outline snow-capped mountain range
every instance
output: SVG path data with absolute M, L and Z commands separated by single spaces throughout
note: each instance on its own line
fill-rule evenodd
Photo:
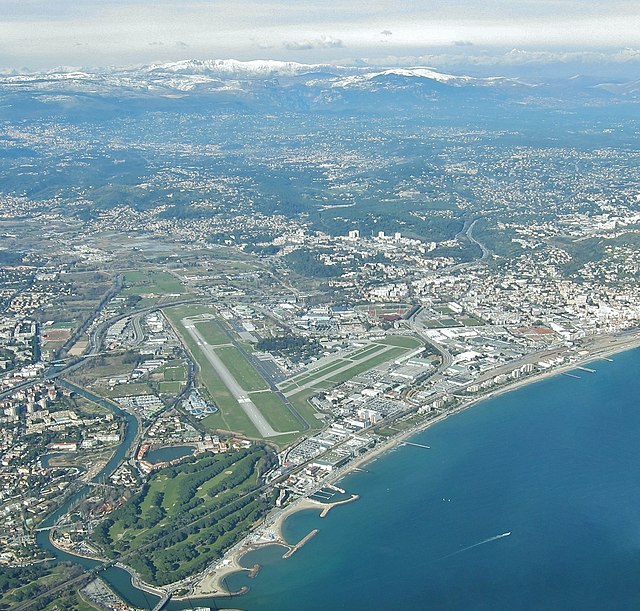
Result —
M 140 69 L 149 73 L 170 73 L 194 75 L 199 74 L 215 75 L 221 77 L 237 77 L 254 78 L 278 76 L 297 76 L 320 72 L 342 74 L 353 69 L 327 64 L 307 64 L 274 60 L 263 60 L 241 61 L 233 59 L 213 59 L 211 60 L 186 60 L 175 62 L 151 64 Z
M 82 96 L 86 99 L 112 99 L 121 97 L 165 100 L 190 98 L 226 103 L 235 102 L 259 108 L 318 108 L 323 109 L 368 108 L 391 108 L 400 104 L 419 105 L 432 104 L 452 98 L 485 100 L 490 103 L 512 100 L 518 103 L 531 103 L 531 99 L 574 99 L 576 95 L 597 98 L 637 99 L 640 95 L 637 83 L 601 83 L 576 79 L 560 83 L 531 82 L 502 76 L 478 77 L 460 74 L 448 74 L 427 66 L 403 67 L 342 66 L 330 64 L 309 64 L 271 60 L 242 61 L 231 59 L 188 60 L 122 68 L 92 69 L 62 68 L 45 72 L 0 74 L 0 96 L 27 95 L 41 103 L 59 102 L 61 96 Z
M 516 80 L 502 77 L 482 78 L 446 74 L 427 67 L 377 69 L 359 67 L 349 67 L 326 64 L 307 64 L 269 60 L 240 61 L 232 59 L 219 60 L 187 60 L 175 62 L 151 64 L 135 68 L 113 69 L 94 71 L 64 68 L 40 73 L 17 74 L 0 76 L 0 85 L 23 86 L 50 83 L 93 83 L 97 85 L 122 85 L 127 87 L 142 88 L 154 85 L 174 88 L 180 91 L 189 91 L 202 86 L 231 81 L 257 80 L 279 78 L 300 79 L 316 86 L 323 84 L 333 87 L 361 87 L 385 77 L 397 77 L 411 79 L 422 79 L 452 86 L 499 86 L 506 83 L 519 84 Z

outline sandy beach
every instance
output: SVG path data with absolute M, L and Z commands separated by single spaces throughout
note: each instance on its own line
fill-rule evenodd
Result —
M 459 413 L 477 404 L 523 387 L 561 374 L 593 362 L 640 346 L 640 332 L 617 338 L 605 337 L 595 340 L 587 353 L 570 362 L 511 381 L 499 387 L 464 400 L 454 408 L 441 413 L 377 445 L 369 451 L 328 476 L 324 481 L 325 485 L 334 483 L 393 449 L 414 435 L 431 427 L 451 416 Z M 193 588 L 192 596 L 229 596 L 224 584 L 224 579 L 229 575 L 240 570 L 249 570 L 241 565 L 240 560 L 246 553 L 268 545 L 281 545 L 289 549 L 293 546 L 283 538 L 283 525 L 290 516 L 303 510 L 318 509 L 325 517 L 332 507 L 343 503 L 326 504 L 313 501 L 305 497 L 300 497 L 274 515 L 269 516 L 264 524 L 254 532 L 262 532 L 273 538 L 263 542 L 249 544 L 243 541 L 229 551 L 220 565 L 207 572 L 203 579 Z M 566 354 L 566 350 L 555 350 L 535 357 L 541 359 L 556 354 Z M 355 495 L 348 502 L 359 498 Z
M 248 543 L 247 539 L 229 550 L 219 565 L 207 572 L 200 582 L 194 587 L 192 596 L 228 596 L 229 594 L 224 583 L 225 578 L 234 572 L 250 570 L 241 564 L 241 560 L 244 555 L 259 548 L 274 545 L 282 546 L 286 551 L 291 549 L 293 545 L 285 540 L 282 531 L 284 523 L 291 515 L 301 511 L 315 509 L 322 512 L 324 505 L 318 502 L 313 501 L 304 496 L 295 500 L 291 504 L 268 517 L 265 522 L 252 535 L 260 534 L 260 539 Z

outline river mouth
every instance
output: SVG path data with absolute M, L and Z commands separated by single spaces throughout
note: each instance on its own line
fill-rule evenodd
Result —
M 102 570 L 103 562 L 79 556 L 60 550 L 50 542 L 50 530 L 40 530 L 36 535 L 37 544 L 57 561 L 75 562 L 90 571 L 94 570 L 123 598 L 130 604 L 140 608 L 152 608 L 160 598 L 133 586 L 131 582 L 131 575 L 126 571 L 117 567 L 110 567 Z M 103 469 L 92 478 L 92 482 L 97 482 L 109 477 L 127 457 L 137 439 L 139 430 L 139 423 L 135 416 L 120 409 L 103 398 L 64 380 L 64 384 L 78 394 L 110 410 L 125 420 L 126 424 L 123 440 Z M 61 506 L 40 524 L 40 528 L 47 529 L 53 526 L 60 517 L 66 514 L 73 505 L 89 491 L 89 485 L 84 485 L 67 499 Z M 46 460 L 54 460 L 58 456 L 50 454 Z

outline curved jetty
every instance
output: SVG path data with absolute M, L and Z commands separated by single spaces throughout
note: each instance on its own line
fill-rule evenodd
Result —
M 359 499 L 359 495 L 353 493 L 350 498 L 335 502 L 331 503 L 327 503 L 322 510 L 320 517 L 322 518 L 326 517 L 331 509 L 336 506 L 346 504 L 354 501 Z

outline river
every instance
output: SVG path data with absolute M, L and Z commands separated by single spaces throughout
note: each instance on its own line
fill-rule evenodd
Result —
M 106 465 L 91 481 L 96 482 L 101 481 L 110 476 L 126 457 L 137 437 L 139 429 L 139 424 L 135 416 L 122 410 L 110 402 L 80 387 L 59 379 L 59 383 L 69 388 L 78 394 L 109 410 L 124 418 L 126 422 L 125 436 L 122 442 Z M 110 583 L 115 590 L 124 594 L 129 602 L 142 608 L 152 608 L 159 598 L 131 586 L 131 577 L 128 572 L 116 567 L 111 567 L 101 572 L 100 576 Z M 103 563 L 64 552 L 52 545 L 49 539 L 50 530 L 38 532 L 36 538 L 38 545 L 47 551 L 58 560 L 74 562 L 79 564 L 88 569 L 93 569 L 100 567 Z M 40 526 L 45 528 L 53 525 L 59 517 L 67 513 L 72 505 L 89 492 L 89 486 L 85 485 L 75 493 L 56 511 L 47 518 Z

